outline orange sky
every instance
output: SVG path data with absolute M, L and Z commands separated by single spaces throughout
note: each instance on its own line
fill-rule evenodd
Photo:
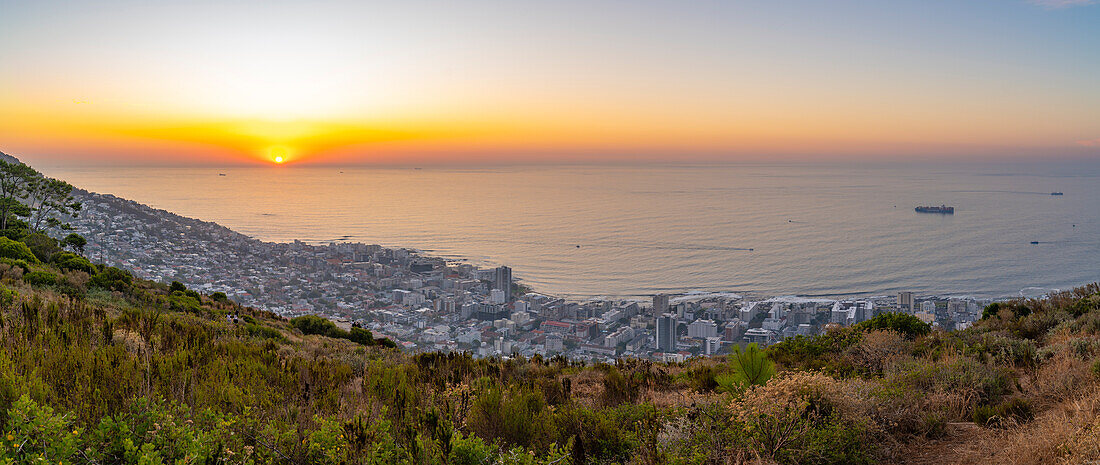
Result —
M 666 3 L 533 2 L 524 8 L 497 2 L 364 7 L 351 1 L 309 5 L 118 3 L 118 8 L 46 2 L 2 4 L 0 14 L 0 112 L 0 150 L 30 159 L 68 163 L 269 163 L 277 152 L 291 163 L 367 163 L 798 159 L 850 158 L 1100 156 L 1100 87 L 1094 83 L 1100 67 L 1099 7 L 1038 3 L 978 2 L 963 8 L 903 1 L 890 7 L 840 2 L 827 9 L 814 2 L 754 8 L 718 4 L 689 9 Z

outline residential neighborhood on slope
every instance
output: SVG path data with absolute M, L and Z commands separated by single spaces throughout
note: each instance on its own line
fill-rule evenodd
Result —
M 818 334 L 829 325 L 853 325 L 883 312 L 902 311 L 945 329 L 962 329 L 976 320 L 986 301 L 958 298 L 920 297 L 906 291 L 890 296 L 843 300 L 780 297 L 756 299 L 732 293 L 657 295 L 648 301 L 600 299 L 573 301 L 531 292 L 516 282 L 509 267 L 484 268 L 423 255 L 413 250 L 355 243 L 306 244 L 262 242 L 213 223 L 187 218 L 110 195 L 77 192 L 85 207 L 72 226 L 89 241 L 85 250 L 89 258 L 131 271 L 140 278 L 164 282 L 177 281 L 205 293 L 225 292 L 233 301 L 291 317 L 307 314 L 323 315 L 345 328 L 356 325 L 393 339 L 409 351 L 469 351 L 481 356 L 546 355 L 562 354 L 574 359 L 603 361 L 623 357 L 678 361 L 692 356 L 727 353 L 735 346 L 753 343 L 766 346 L 788 337 Z

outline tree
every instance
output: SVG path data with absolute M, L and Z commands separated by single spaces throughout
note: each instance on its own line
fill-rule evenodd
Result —
M 82 204 L 76 200 L 72 193 L 74 187 L 67 182 L 55 179 L 41 177 L 30 183 L 28 190 L 28 206 L 32 209 L 31 227 L 32 231 L 39 232 L 46 228 L 59 227 L 63 229 L 71 229 L 70 225 L 62 221 L 59 217 L 75 217 L 82 208 Z
M 22 242 L 26 244 L 38 259 L 44 262 L 49 262 L 55 254 L 61 251 L 57 240 L 52 238 L 41 232 L 35 232 L 22 239 Z
M 30 213 L 18 207 L 22 206 L 20 199 L 28 192 L 28 187 L 41 176 L 38 172 L 26 165 L 17 163 L 11 163 L 0 160 L 0 230 L 8 229 L 10 217 L 15 213 L 21 211 Z
M 69 233 L 61 242 L 62 245 L 69 248 L 82 255 L 84 254 L 84 248 L 87 244 L 87 240 L 79 234 L 75 233 Z

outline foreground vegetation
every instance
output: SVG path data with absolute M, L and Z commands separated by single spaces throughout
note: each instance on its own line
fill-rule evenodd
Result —
M 424 463 L 469 464 L 496 463 L 860 463 L 920 461 L 1075 463 L 1100 457 L 1100 429 L 1095 410 L 1100 404 L 1100 287 L 1093 285 L 1044 299 L 991 305 L 978 325 L 961 332 L 936 331 L 907 316 L 888 314 L 852 328 L 834 328 L 820 336 L 795 339 L 761 350 L 751 346 L 730 356 L 668 365 L 628 359 L 613 365 L 584 366 L 561 358 L 474 359 L 465 354 L 404 354 L 356 327 L 346 332 L 319 318 L 286 319 L 230 303 L 223 295 L 205 296 L 183 288 L 138 280 L 120 270 L 99 266 L 70 268 L 3 257 L 0 267 L 0 463 Z M 929 457 L 939 443 L 964 442 L 975 456 Z

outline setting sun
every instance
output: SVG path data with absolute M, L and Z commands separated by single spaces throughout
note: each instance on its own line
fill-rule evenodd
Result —
M 274 147 L 269 150 L 270 158 L 277 164 L 282 164 L 286 159 L 287 153 L 287 149 L 284 147 Z

